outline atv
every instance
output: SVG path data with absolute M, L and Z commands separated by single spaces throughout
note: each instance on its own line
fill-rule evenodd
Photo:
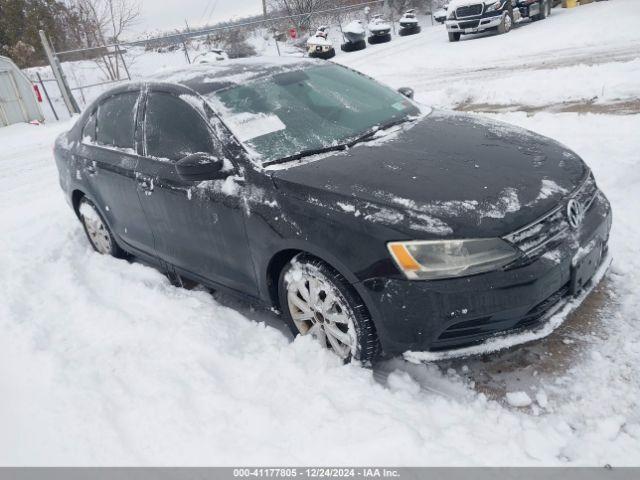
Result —
M 399 22 L 400 26 L 399 35 L 403 36 L 413 35 L 421 32 L 421 28 L 419 24 L 415 13 L 415 9 L 410 9 L 401 17 Z
M 391 39 L 391 26 L 381 17 L 383 16 L 378 14 L 373 17 L 368 26 L 370 36 L 369 34 L 368 40 L 369 44 L 376 44 L 389 42 Z
M 308 39 L 307 44 L 308 56 L 313 58 L 328 59 L 333 58 L 336 53 L 332 42 L 328 38 L 328 26 L 320 26 L 314 35 Z
M 343 32 L 346 42 L 341 45 L 342 52 L 351 52 L 361 50 L 366 48 L 366 43 L 365 39 L 366 35 L 366 31 L 362 21 L 357 20 L 351 22 L 343 28 Z

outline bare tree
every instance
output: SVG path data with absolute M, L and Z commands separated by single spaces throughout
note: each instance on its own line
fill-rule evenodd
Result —
M 270 0 L 271 9 L 278 12 L 283 12 L 290 16 L 296 16 L 292 20 L 296 27 L 302 31 L 307 31 L 311 24 L 313 14 L 321 10 L 335 6 L 340 2 L 328 0 Z
M 92 47 L 121 42 L 121 37 L 138 21 L 140 14 L 140 5 L 139 0 L 72 0 L 72 6 L 78 17 L 78 22 L 79 33 L 87 47 Z M 105 49 L 100 51 L 100 55 L 96 61 L 105 74 L 112 80 L 121 79 L 119 58 L 123 53 L 117 48 L 112 53 Z

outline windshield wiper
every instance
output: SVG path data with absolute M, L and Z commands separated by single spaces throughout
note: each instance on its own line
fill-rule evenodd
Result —
M 286 163 L 292 161 L 299 160 L 305 157 L 336 151 L 343 151 L 348 149 L 373 137 L 378 133 L 397 125 L 407 122 L 413 121 L 417 118 L 407 116 L 386 123 L 381 126 L 377 126 L 363 134 L 344 143 L 311 149 L 301 151 L 292 155 L 273 160 L 263 163 L 263 167 L 278 164 Z
M 345 150 L 349 148 L 349 144 L 338 144 L 329 146 L 311 149 L 304 150 L 292 155 L 273 160 L 263 163 L 263 167 L 264 167 L 276 164 L 286 163 L 290 161 L 300 160 L 305 157 L 321 154 L 334 151 L 341 151 Z
M 407 122 L 414 121 L 416 118 L 407 116 L 402 118 L 394 120 L 380 126 L 375 127 L 363 134 L 357 137 L 346 144 L 349 148 L 359 143 L 366 141 L 370 139 L 380 132 L 401 124 Z

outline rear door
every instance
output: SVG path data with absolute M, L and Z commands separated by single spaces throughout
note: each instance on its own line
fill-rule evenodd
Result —
M 190 154 L 202 152 L 221 158 L 226 156 L 224 146 L 219 143 L 202 114 L 180 97 L 169 92 L 151 91 L 147 98 L 144 123 L 145 155 L 139 164 L 139 196 L 153 230 L 157 257 L 203 281 L 209 280 L 251 295 L 257 294 L 255 273 L 249 252 L 245 226 L 245 214 L 240 196 L 224 186 L 224 180 L 203 182 L 185 181 L 177 175 L 175 165 L 177 161 Z
M 137 185 L 136 170 L 140 157 L 137 153 L 136 127 L 138 117 L 140 90 L 117 93 L 103 100 L 91 114 L 83 130 L 81 144 L 76 153 L 83 168 L 78 173 L 88 185 L 88 193 L 98 205 L 115 235 L 132 250 L 145 253 L 153 253 L 153 236 L 137 194 Z

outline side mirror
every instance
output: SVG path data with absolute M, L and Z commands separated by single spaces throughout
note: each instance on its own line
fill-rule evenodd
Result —
M 408 87 L 402 87 L 398 89 L 398 92 L 408 98 L 413 99 L 414 95 L 414 91 L 412 88 Z
M 228 177 L 231 173 L 228 171 L 223 171 L 224 164 L 223 160 L 205 153 L 194 153 L 183 158 L 176 163 L 176 170 L 178 174 L 183 180 L 190 181 L 201 181 L 221 179 Z

